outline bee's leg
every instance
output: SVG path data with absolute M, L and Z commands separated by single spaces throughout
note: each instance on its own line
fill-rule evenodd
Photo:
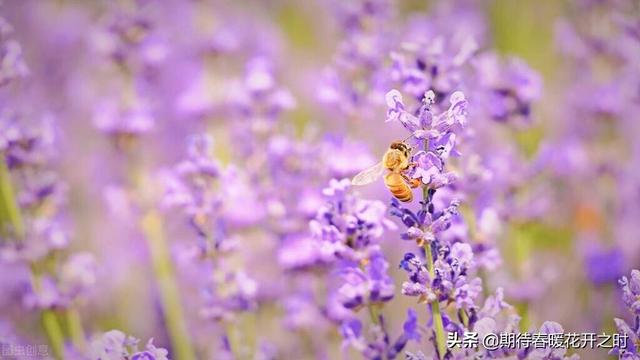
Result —
M 401 174 L 407 184 L 409 184 L 411 188 L 415 188 L 419 186 L 421 184 L 421 180 L 416 178 L 410 178 L 405 174 Z
M 407 168 L 408 169 L 412 169 L 418 166 L 417 162 L 413 161 L 414 162 L 410 162 Z

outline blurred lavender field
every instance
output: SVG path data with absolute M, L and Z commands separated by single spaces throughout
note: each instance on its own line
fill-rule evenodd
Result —
M 417 1 L 413 0 L 275 0 L 253 1 L 195 0 L 4 0 L 0 6 L 0 359 L 421 359 L 640 359 L 640 270 L 640 140 L 640 2 L 636 0 Z M 539 333 L 544 335 L 583 333 L 624 335 L 627 344 L 502 347 L 494 349 L 449 346 L 448 341 L 466 333 L 491 334 Z M 365 186 L 352 186 L 352 178 L 380 161 L 388 150 L 399 158 L 391 171 L 400 182 L 395 189 L 384 174 Z M 392 151 L 390 143 L 404 140 L 410 152 Z M 391 192 L 413 197 L 401 203 Z

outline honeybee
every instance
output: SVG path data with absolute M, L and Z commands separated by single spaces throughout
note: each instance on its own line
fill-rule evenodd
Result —
M 416 164 L 410 162 L 410 157 L 413 149 L 403 141 L 396 141 L 391 143 L 384 155 L 382 161 L 358 173 L 351 181 L 352 185 L 364 185 L 369 184 L 375 181 L 384 173 L 385 169 L 389 171 L 384 177 L 384 183 L 394 197 L 403 202 L 410 202 L 413 198 L 412 188 L 416 188 L 420 183 L 420 179 L 411 179 L 406 175 L 406 171 Z

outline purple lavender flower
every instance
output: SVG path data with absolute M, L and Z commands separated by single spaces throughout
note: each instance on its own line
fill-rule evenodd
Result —
M 435 94 L 433 91 L 427 91 L 424 95 L 422 105 L 419 107 L 417 116 L 407 109 L 400 92 L 396 90 L 392 90 L 387 93 L 386 97 L 388 109 L 387 114 L 387 122 L 391 122 L 398 121 L 411 133 L 415 139 L 434 141 L 434 143 L 428 150 L 435 151 L 445 158 L 454 150 L 455 137 L 451 137 L 465 125 L 467 116 L 467 102 L 463 93 L 458 91 L 453 93 L 450 97 L 450 106 L 445 110 L 438 114 L 434 114 L 431 108 L 434 102 Z
M 233 193 L 234 189 L 222 187 L 221 182 L 226 181 L 224 177 L 229 169 L 223 169 L 212 156 L 213 139 L 205 135 L 191 137 L 189 145 L 187 158 L 176 165 L 173 170 L 166 173 L 164 178 L 165 186 L 165 196 L 162 203 L 168 208 L 181 208 L 198 237 L 198 251 L 194 259 L 204 262 L 204 269 L 214 277 L 205 276 L 205 285 L 202 290 L 203 298 L 203 307 L 199 314 L 205 318 L 219 321 L 233 319 L 235 313 L 251 310 L 256 307 L 257 282 L 241 269 L 235 268 L 227 258 L 234 254 L 236 239 L 228 234 L 228 229 L 233 222 L 234 216 L 230 212 L 229 204 L 238 200 L 237 195 L 246 196 L 246 192 Z M 239 175 L 235 173 L 231 178 L 238 179 Z M 242 201 L 242 205 L 251 205 L 245 201 Z
M 70 2 L 20 2 L 3 4 L 3 14 L 18 31 L 0 17 L 0 263 L 5 281 L 0 291 L 0 310 L 8 323 L 24 322 L 18 338 L 0 326 L 0 345 L 38 343 L 47 334 L 55 358 L 166 359 L 169 352 L 116 331 L 97 336 L 89 352 L 81 326 L 93 329 L 106 319 L 164 344 L 179 358 L 208 357 L 223 359 L 334 358 L 340 341 L 363 358 L 384 360 L 402 357 L 420 359 L 566 359 L 566 351 L 555 349 L 448 349 L 442 346 L 447 333 L 516 333 L 540 317 L 548 267 L 519 240 L 551 235 L 553 241 L 531 242 L 532 251 L 572 250 L 570 242 L 587 234 L 607 241 L 607 247 L 578 243 L 583 277 L 568 268 L 555 301 L 585 280 L 600 290 L 638 259 L 637 224 L 640 213 L 638 124 L 640 31 L 636 5 L 628 0 L 580 0 L 541 9 L 547 17 L 531 19 L 533 25 L 543 26 L 562 11 L 571 16 L 557 30 L 563 78 L 554 78 L 543 99 L 541 76 L 521 59 L 499 55 L 493 44 L 510 45 L 501 35 L 524 35 L 518 29 L 502 28 L 502 7 L 465 0 L 429 4 L 388 0 L 329 0 L 300 4 L 284 1 L 248 5 L 234 2 L 134 0 L 96 6 Z M 381 152 L 394 139 L 404 139 L 412 148 L 407 178 L 417 185 L 413 203 L 377 201 L 391 197 L 382 182 L 362 189 L 363 199 L 346 179 L 374 162 L 368 148 Z M 622 358 L 637 358 L 640 289 L 635 271 L 622 280 L 622 298 L 633 314 L 628 320 L 615 319 L 618 332 L 629 335 L 629 346 L 612 352 Z M 585 201 L 596 204 L 598 219 L 586 227 L 570 219 Z M 37 319 L 65 321 L 60 331 L 36 331 L 34 324 Z M 525 132 L 516 126 L 529 123 L 539 106 L 550 119 Z M 535 330 L 549 334 L 564 331 L 556 322 L 545 322 Z M 102 133 L 122 151 L 105 157 Z M 521 319 L 504 294 L 528 308 Z M 409 310 L 394 292 L 418 300 Z M 195 133 L 183 155 L 178 150 L 189 133 Z M 144 283 L 152 270 L 157 278 L 157 288 Z M 534 41 L 530 45 L 538 60 L 546 59 Z M 117 214 L 116 223 L 103 220 L 105 210 Z M 588 312 L 579 322 L 593 323 L 597 312 Z M 264 332 L 279 323 L 287 332 Z M 174 260 L 180 281 L 172 283 Z M 515 274 L 513 285 L 496 289 Z M 112 296 L 88 296 L 101 289 Z M 104 254 L 99 262 L 87 249 Z M 155 216 L 158 202 L 166 217 Z M 375 126 L 384 115 L 389 126 Z M 30 114 L 47 114 L 41 122 Z M 189 326 L 174 326 L 182 317 Z
M 93 120 L 94 124 L 98 130 L 110 136 L 122 138 L 138 136 L 150 132 L 154 127 L 155 121 L 148 108 L 142 104 L 138 104 L 131 106 L 126 106 L 109 101 L 105 101 L 97 107 Z
M 380 359 L 393 359 L 402 352 L 409 340 L 420 341 L 420 335 L 418 331 L 417 318 L 415 311 L 409 310 L 407 314 L 407 318 L 403 325 L 403 332 L 392 344 L 383 324 L 377 327 L 372 328 L 369 333 L 366 332 L 361 321 L 355 318 L 343 322 L 340 329 L 340 332 L 343 338 L 343 348 L 349 346 L 359 351 L 365 359 L 369 359 L 373 360 Z
M 162 203 L 167 207 L 181 207 L 189 218 L 189 222 L 203 238 L 214 236 L 215 222 L 210 219 L 221 216 L 222 201 L 223 197 L 219 190 L 219 182 L 222 175 L 222 170 L 217 162 L 211 156 L 213 138 L 206 136 L 195 136 L 191 138 L 188 150 L 188 158 L 182 161 L 175 166 L 174 172 L 169 173 L 163 178 L 165 183 L 165 195 Z
M 413 22 L 409 23 L 407 31 L 408 36 L 395 51 L 390 54 L 392 65 L 390 71 L 390 77 L 401 86 L 402 90 L 406 92 L 416 99 L 420 99 L 425 92 L 432 88 L 437 94 L 450 94 L 461 86 L 463 79 L 464 67 L 478 48 L 477 40 L 468 34 L 458 34 L 455 38 L 440 34 L 436 28 L 430 22 L 417 17 Z
M 393 228 L 394 226 L 385 216 L 385 205 L 378 201 L 363 200 L 355 197 L 347 192 L 351 188 L 351 183 L 349 179 L 336 180 L 332 179 L 330 185 L 322 191 L 328 201 L 318 212 L 317 218 L 311 221 L 310 226 L 312 233 L 318 244 L 321 260 L 330 262 L 341 259 L 346 259 L 357 261 L 368 259 L 378 251 L 373 246 L 377 244 L 385 229 Z
M 515 58 L 510 58 L 505 61 L 501 60 L 495 53 L 484 53 L 475 60 L 475 70 L 479 77 L 478 81 L 481 89 L 478 105 L 483 106 L 491 119 L 502 122 L 513 121 L 518 121 L 519 118 L 529 122 L 532 103 L 540 97 L 542 84 L 539 74 L 528 67 L 522 60 Z
M 216 321 L 232 321 L 237 313 L 253 310 L 256 306 L 256 296 L 258 289 L 258 285 L 256 281 L 249 277 L 243 271 L 233 271 L 229 269 L 229 266 L 222 261 L 218 261 L 219 268 L 215 272 L 214 278 L 203 291 L 204 306 L 199 313 L 203 318 Z
M 169 360 L 167 349 L 156 347 L 153 343 L 153 339 L 150 339 L 145 346 L 145 350 L 139 351 L 139 340 L 131 336 L 129 336 L 118 330 L 112 330 L 95 337 L 91 343 L 91 347 L 89 357 L 96 360 L 119 360 L 123 359 L 130 360 Z
M 114 6 L 110 12 L 100 20 L 100 26 L 96 27 L 89 35 L 90 44 L 98 54 L 119 65 L 132 70 L 146 70 L 163 62 L 169 53 L 169 49 L 165 39 L 160 35 L 152 21 L 145 13 L 144 5 L 140 3 L 128 8 Z
M 359 351 L 365 358 L 376 359 L 384 357 L 392 359 L 403 349 L 409 340 L 417 339 L 415 314 L 411 313 L 404 332 L 395 343 L 391 343 L 384 322 L 384 316 L 377 311 L 394 297 L 394 283 L 388 272 L 389 265 L 383 254 L 378 240 L 391 223 L 385 218 L 385 208 L 382 203 L 360 199 L 350 192 L 351 183 L 349 179 L 338 180 L 332 179 L 329 186 L 322 191 L 328 202 L 319 210 L 315 220 L 310 221 L 310 226 L 314 239 L 311 240 L 318 252 L 317 258 L 327 266 L 333 267 L 338 281 L 334 291 L 329 296 L 327 314 L 328 318 L 339 324 L 344 347 L 350 346 Z M 368 309 L 371 321 L 368 325 L 362 323 L 355 314 L 364 307 Z
M 358 121 L 374 115 L 373 108 L 379 104 L 379 96 L 387 81 L 384 72 L 384 62 L 386 55 L 391 48 L 393 37 L 388 26 L 388 20 L 393 17 L 395 11 L 393 2 L 388 0 L 375 0 L 355 1 L 347 4 L 343 2 L 330 0 L 329 5 L 336 15 L 344 38 L 338 45 L 333 62 L 321 72 L 317 95 L 319 100 L 347 121 Z
M 625 304 L 632 313 L 637 316 L 640 316 L 640 270 L 632 270 L 630 279 L 623 275 L 620 281 L 620 285 L 623 291 L 622 298 Z
M 346 308 L 353 309 L 357 309 L 365 305 L 371 305 L 390 301 L 394 295 L 394 287 L 393 282 L 387 273 L 388 264 L 381 252 L 377 249 L 370 253 L 363 270 L 357 267 L 346 267 L 340 271 L 343 282 L 339 289 L 337 290 L 340 301 Z
M 23 58 L 22 49 L 20 43 L 15 40 L 10 38 L 13 28 L 4 18 L 0 18 L 0 86 L 6 85 L 16 79 L 22 78 L 28 75 L 29 71 Z
M 607 248 L 602 245 L 595 243 L 589 242 L 583 245 L 584 259 L 584 264 L 588 278 L 594 285 L 599 286 L 614 283 L 619 279 L 623 272 L 624 266 L 624 257 L 622 252 L 618 247 L 611 248 Z

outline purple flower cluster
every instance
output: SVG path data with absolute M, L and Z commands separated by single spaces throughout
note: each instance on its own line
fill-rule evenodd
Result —
M 337 180 L 333 179 L 323 193 L 326 199 L 325 205 L 321 207 L 315 219 L 310 221 L 311 239 L 306 241 L 313 250 L 315 263 L 329 268 L 334 275 L 330 277 L 337 280 L 327 302 L 326 315 L 330 320 L 339 324 L 345 350 L 349 347 L 356 349 L 367 359 L 393 359 L 402 351 L 408 340 L 418 338 L 415 313 L 410 311 L 402 333 L 395 341 L 391 342 L 382 312 L 385 304 L 392 300 L 395 294 L 394 280 L 389 276 L 389 265 L 382 251 L 380 240 L 385 231 L 396 227 L 385 215 L 387 209 L 382 202 L 360 199 L 349 191 L 351 187 L 349 179 Z M 371 323 L 364 322 L 356 315 L 364 308 L 368 308 Z
M 380 102 L 380 95 L 387 81 L 384 71 L 384 63 L 387 53 L 391 49 L 392 31 L 388 26 L 389 19 L 393 18 L 395 11 L 392 0 L 359 0 L 348 3 L 332 0 L 325 0 L 335 16 L 339 26 L 339 32 L 343 38 L 337 47 L 333 62 L 320 73 L 320 85 L 317 91 L 317 96 L 320 102 L 330 107 L 340 115 L 352 120 L 363 120 L 369 116 L 375 116 L 371 108 Z
M 149 340 L 142 351 L 139 350 L 139 339 L 129 336 L 118 330 L 111 330 L 97 337 L 91 342 L 90 347 L 91 348 L 89 357 L 92 359 L 101 360 L 169 360 L 167 349 L 156 347 L 153 343 L 153 339 Z
M 231 321 L 236 313 L 249 310 L 255 307 L 255 300 L 258 284 L 241 269 L 235 268 L 230 258 L 237 249 L 237 240 L 228 234 L 229 222 L 227 201 L 231 197 L 226 193 L 231 190 L 225 184 L 238 176 L 221 167 L 211 156 L 213 139 L 207 136 L 193 136 L 189 145 L 187 159 L 180 162 L 165 176 L 165 195 L 162 203 L 169 208 L 181 208 L 198 237 L 198 242 L 191 254 L 193 261 L 205 262 L 201 270 L 212 275 L 204 276 L 203 303 L 201 314 L 205 318 L 220 321 Z
M 23 58 L 22 48 L 19 42 L 12 38 L 13 28 L 6 19 L 0 17 L 0 86 L 5 86 L 17 79 L 27 76 L 29 72 L 28 68 Z
M 434 91 L 427 91 L 415 117 L 406 108 L 398 91 L 392 90 L 387 96 L 389 109 L 387 115 L 389 121 L 398 120 L 421 145 L 421 150 L 413 154 L 412 162 L 416 165 L 409 176 L 420 180 L 423 196 L 419 210 L 415 211 L 395 199 L 391 203 L 391 214 L 399 218 L 406 228 L 401 235 L 402 239 L 415 241 L 420 248 L 418 254 L 411 252 L 405 254 L 399 266 L 408 273 L 408 280 L 401 285 L 403 295 L 417 298 L 419 304 L 429 304 L 433 332 L 432 338 L 436 351 L 433 358 L 468 358 L 472 356 L 487 356 L 491 358 L 505 358 L 516 354 L 515 349 L 479 350 L 458 352 L 446 349 L 444 345 L 445 332 L 457 332 L 461 335 L 470 328 L 483 335 L 491 332 L 513 332 L 517 330 L 520 317 L 505 311 L 513 309 L 503 299 L 503 289 L 498 289 L 496 296 L 487 296 L 483 307 L 478 306 L 483 292 L 482 281 L 477 272 L 487 262 L 477 263 L 474 254 L 474 248 L 465 232 L 457 235 L 452 234 L 454 226 L 464 222 L 459 213 L 460 201 L 455 196 L 454 186 L 456 177 L 445 169 L 450 154 L 456 154 L 456 135 L 460 134 L 466 124 L 467 112 L 467 103 L 462 93 L 454 92 L 451 96 L 449 108 L 437 115 L 433 115 Z M 561 351 L 526 348 L 521 350 L 518 356 L 552 359 L 564 359 L 565 349 Z M 451 303 L 457 317 L 450 317 L 446 310 Z M 555 323 L 544 323 L 540 331 L 545 331 L 548 326 L 560 327 Z M 425 355 L 414 355 L 418 358 Z
M 640 213 L 640 182 L 637 114 L 640 110 L 640 23 L 635 0 L 572 0 L 560 5 L 529 0 L 511 2 L 355 0 L 241 2 L 132 0 L 105 3 L 56 1 L 5 2 L 0 20 L 0 316 L 0 343 L 3 352 L 31 350 L 30 344 L 47 344 L 47 357 L 59 359 L 286 359 L 291 358 L 438 359 L 600 359 L 603 349 L 446 347 L 448 335 L 541 333 L 616 332 L 629 337 L 627 346 L 616 346 L 610 354 L 623 359 L 640 359 L 640 271 L 621 278 L 622 298 L 612 292 L 616 281 L 640 260 L 636 226 Z M 385 159 L 408 156 L 394 169 Z M 371 176 L 368 186 L 356 186 L 364 176 Z M 549 51 L 554 36 L 558 52 Z
M 616 355 L 621 359 L 636 359 L 640 358 L 638 347 L 640 344 L 640 271 L 635 269 L 631 273 L 630 278 L 623 276 L 619 281 L 622 291 L 622 299 L 625 305 L 631 314 L 632 318 L 631 325 L 624 320 L 616 317 L 614 320 L 619 334 L 626 334 L 628 337 L 626 348 L 617 348 L 612 350 L 610 354 Z
M 385 217 L 386 207 L 382 202 L 359 199 L 349 193 L 351 186 L 349 179 L 335 180 L 330 181 L 329 187 L 324 189 L 323 193 L 327 201 L 319 210 L 317 216 L 309 224 L 312 236 L 318 248 L 320 259 L 325 262 L 331 262 L 341 260 L 347 260 L 356 262 L 368 259 L 371 252 L 377 253 L 380 239 L 385 230 L 395 225 Z

